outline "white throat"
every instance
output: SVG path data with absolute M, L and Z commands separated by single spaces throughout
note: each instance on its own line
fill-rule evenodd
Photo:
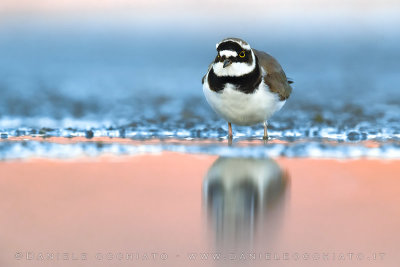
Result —
M 218 62 L 213 64 L 213 69 L 214 73 L 218 76 L 241 76 L 247 74 L 251 72 L 255 69 L 256 65 L 255 61 L 256 63 L 255 57 L 253 51 L 251 51 L 253 60 L 251 65 L 243 62 L 235 62 L 228 66 L 224 68 L 223 66 L 223 62 Z

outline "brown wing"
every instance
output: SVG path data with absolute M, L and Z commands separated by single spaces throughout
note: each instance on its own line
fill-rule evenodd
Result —
M 257 49 L 252 49 L 254 53 L 258 59 L 260 66 L 264 68 L 267 73 L 264 77 L 264 81 L 269 87 L 271 92 L 277 93 L 279 96 L 281 101 L 288 99 L 292 91 L 292 88 L 289 83 L 285 73 L 280 65 L 275 58 L 264 52 L 256 50 Z

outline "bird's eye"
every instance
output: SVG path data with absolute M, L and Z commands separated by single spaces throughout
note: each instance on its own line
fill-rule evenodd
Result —
M 241 51 L 239 55 L 241 58 L 245 57 L 245 51 Z

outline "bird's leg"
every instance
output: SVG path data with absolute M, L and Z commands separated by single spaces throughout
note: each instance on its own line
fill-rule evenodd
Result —
M 228 130 L 229 128 L 228 132 L 229 130 L 228 136 L 231 140 L 233 136 L 232 133 L 232 127 L 230 122 L 228 122 Z
M 264 140 L 268 140 L 268 136 L 267 127 L 268 123 L 266 122 L 264 122 L 264 134 L 263 138 Z

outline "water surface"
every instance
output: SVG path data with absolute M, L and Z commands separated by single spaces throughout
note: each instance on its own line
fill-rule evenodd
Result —
M 68 161 L 46 160 L 0 163 L 0 206 L 1 262 L 6 266 L 189 266 L 383 266 L 397 266 L 400 237 L 397 230 L 400 222 L 398 174 L 400 164 L 396 161 L 364 160 L 350 160 L 346 161 L 274 158 L 261 159 L 222 157 L 163 152 L 158 155 L 146 155 L 121 158 L 112 157 L 93 160 Z

